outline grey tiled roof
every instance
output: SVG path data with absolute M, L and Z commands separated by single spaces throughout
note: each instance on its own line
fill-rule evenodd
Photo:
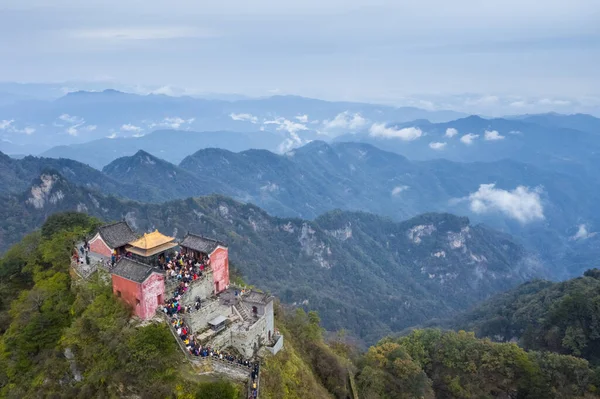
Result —
M 134 232 L 128 224 L 124 221 L 118 222 L 102 226 L 98 230 L 102 238 L 107 245 L 112 248 L 117 248 L 123 246 L 128 243 L 137 239 L 137 237 Z
M 127 258 L 121 258 L 117 263 L 111 273 L 136 282 L 141 283 L 145 281 L 152 273 L 154 271 L 159 272 L 159 270 L 143 263 Z
M 205 253 L 210 254 L 219 246 L 227 247 L 226 244 L 216 240 L 204 237 L 194 234 L 188 233 L 180 244 L 180 246 L 188 248 Z

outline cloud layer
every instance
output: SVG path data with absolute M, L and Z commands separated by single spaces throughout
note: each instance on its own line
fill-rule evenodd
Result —
M 467 197 L 472 211 L 479 214 L 494 212 L 499 212 L 507 216 L 524 224 L 544 219 L 543 206 L 540 196 L 541 188 L 531 189 L 524 186 L 520 186 L 510 191 L 496 188 L 494 184 L 481 184 L 478 190 Z
M 464 135 L 460 138 L 460 140 L 461 142 L 467 145 L 471 145 L 475 139 L 476 140 L 479 136 L 479 135 L 471 133 L 469 133 Z
M 414 127 L 410 127 L 398 129 L 393 127 L 388 127 L 383 123 L 374 123 L 369 130 L 369 135 L 373 137 L 390 138 L 396 138 L 405 141 L 410 141 L 415 140 L 421 137 L 423 133 L 420 128 Z
M 488 131 L 486 130 L 484 134 L 484 139 L 487 141 L 494 141 L 501 140 L 505 138 L 505 136 L 500 135 L 498 131 L 494 130 L 492 131 Z

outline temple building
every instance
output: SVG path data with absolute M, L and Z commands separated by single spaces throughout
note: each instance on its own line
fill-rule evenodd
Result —
M 131 307 L 134 314 L 144 320 L 152 319 L 159 311 L 184 322 L 188 331 L 198 344 L 215 349 L 232 348 L 246 358 L 254 357 L 263 349 L 275 355 L 283 346 L 283 337 L 276 330 L 274 324 L 274 297 L 266 293 L 239 287 L 230 287 L 228 247 L 225 243 L 199 235 L 188 233 L 179 245 L 173 237 L 164 235 L 156 230 L 138 237 L 125 221 L 102 226 L 90 242 L 90 250 L 102 255 L 116 257 L 102 262 L 111 274 L 113 293 Z
M 100 227 L 94 237 L 89 242 L 91 252 L 106 257 L 111 257 L 113 254 L 119 256 L 125 254 L 127 245 L 132 241 L 137 239 L 136 235 L 129 225 L 125 221 L 121 221 Z
M 142 319 L 145 320 L 153 318 L 159 306 L 163 304 L 165 292 L 165 275 L 161 270 L 129 258 L 123 257 L 117 262 L 115 267 L 111 271 L 112 279 L 113 293 L 124 301 L 132 308 L 134 313 Z
M 180 244 L 182 253 L 191 255 L 195 258 L 202 257 L 208 257 L 213 276 L 214 288 L 214 293 L 217 294 L 228 288 L 229 284 L 229 272 L 228 249 L 227 245 L 219 241 L 194 234 L 188 233 Z
M 155 266 L 161 265 L 165 263 L 165 253 L 177 247 L 179 245 L 174 241 L 174 237 L 167 236 L 156 230 L 154 232 L 146 233 L 140 238 L 130 242 L 125 248 L 127 252 L 131 253 L 133 258 L 144 263 Z

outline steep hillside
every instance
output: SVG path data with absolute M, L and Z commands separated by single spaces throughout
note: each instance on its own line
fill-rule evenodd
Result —
M 553 283 L 546 281 L 536 281 L 524 284 L 506 293 L 500 294 L 482 304 L 472 311 L 454 319 L 450 324 L 453 328 L 461 328 L 473 331 L 479 336 L 491 338 L 498 341 L 516 341 L 526 349 L 545 350 L 584 357 L 597 366 L 600 365 L 600 325 L 598 320 L 600 313 L 600 272 L 597 268 L 586 272 L 582 277 L 558 283 Z
M 0 194 L 19 194 L 30 187 L 33 180 L 39 177 L 43 171 L 55 171 L 59 173 L 66 179 L 79 186 L 100 192 L 113 194 L 126 198 L 141 197 L 150 199 L 153 195 L 153 191 L 138 187 L 133 190 L 137 183 L 129 184 L 127 182 L 117 181 L 84 163 L 64 158 L 59 159 L 27 156 L 21 159 L 14 159 L 0 153 Z M 135 196 L 130 194 L 134 192 Z
M 241 204 L 225 197 L 215 196 L 169 202 L 161 205 L 141 204 L 103 196 L 72 185 L 58 175 L 43 175 L 39 183 L 22 198 L 14 197 L 1 215 L 6 221 L 2 227 L 4 248 L 8 243 L 6 238 L 40 225 L 48 214 L 64 210 L 80 210 L 107 220 L 127 219 L 139 232 L 157 228 L 180 238 L 188 231 L 209 235 L 230 243 L 232 260 L 241 265 L 241 272 L 250 283 L 259 284 L 277 294 L 284 302 L 300 304 L 320 311 L 329 330 L 349 329 L 367 341 L 374 341 L 385 333 L 399 330 L 434 317 L 459 311 L 497 291 L 507 289 L 533 276 L 545 273 L 535 259 L 509 237 L 480 226 L 471 226 L 468 219 L 446 214 L 428 214 L 400 223 L 365 213 L 337 212 L 326 214 L 313 221 L 272 217 L 255 206 Z
M 141 150 L 132 156 L 119 158 L 103 168 L 103 173 L 117 181 L 129 185 L 136 190 L 128 192 L 128 198 L 139 199 L 143 198 L 146 202 L 160 202 L 178 198 L 210 193 L 210 188 L 204 185 L 191 173 Z M 151 197 L 147 197 L 147 193 L 151 193 Z

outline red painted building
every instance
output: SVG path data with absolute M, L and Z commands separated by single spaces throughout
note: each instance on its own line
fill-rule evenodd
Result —
M 146 320 L 153 317 L 158 307 L 164 302 L 165 288 L 165 276 L 160 270 L 128 258 L 121 258 L 111 272 L 112 276 L 113 293 L 124 301 L 132 308 L 134 313 L 142 319 Z
M 116 251 L 119 256 L 125 253 L 125 247 L 128 243 L 137 239 L 137 237 L 132 229 L 125 221 L 121 221 L 103 226 L 99 228 L 97 233 L 89 242 L 91 252 L 109 257 Z
M 198 235 L 194 234 L 188 233 L 180 245 L 182 252 L 195 255 L 197 257 L 203 255 L 207 256 L 210 260 L 210 267 L 213 271 L 214 291 L 217 294 L 225 290 L 229 285 L 229 273 L 228 248 L 225 243 Z

